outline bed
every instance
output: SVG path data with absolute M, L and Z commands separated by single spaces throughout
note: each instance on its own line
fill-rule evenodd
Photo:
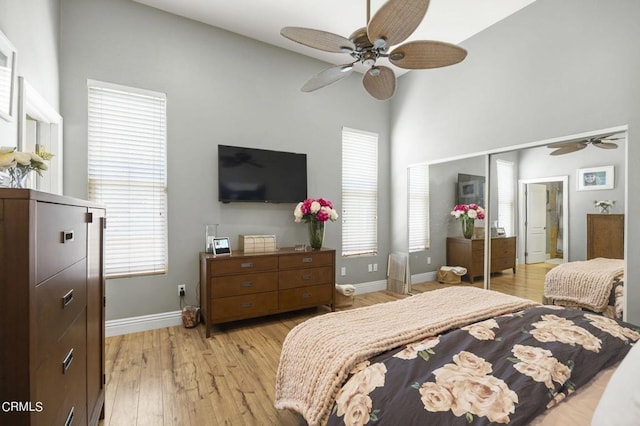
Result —
M 623 319 L 624 278 L 624 260 L 618 259 L 596 258 L 585 261 L 575 261 L 559 265 L 551 270 L 546 274 L 545 279 L 543 303 L 589 310 L 614 319 Z
M 275 407 L 297 411 L 310 425 L 365 424 L 474 424 L 501 423 L 524 424 L 544 422 L 545 410 L 556 405 L 569 406 L 562 400 L 575 393 L 575 400 L 585 399 L 593 411 L 593 396 L 587 390 L 600 386 L 600 393 L 616 365 L 621 361 L 640 335 L 635 326 L 585 311 L 555 306 L 546 306 L 505 294 L 471 287 L 454 287 L 424 293 L 397 301 L 315 317 L 295 327 L 284 341 L 276 378 Z

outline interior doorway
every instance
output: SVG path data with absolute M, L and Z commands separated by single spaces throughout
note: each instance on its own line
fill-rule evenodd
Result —
M 519 253 L 525 264 L 529 264 L 546 262 L 551 263 L 566 263 L 568 259 L 569 242 L 568 229 L 568 176 L 525 179 L 519 181 L 520 205 L 519 225 L 520 235 L 524 236 Z

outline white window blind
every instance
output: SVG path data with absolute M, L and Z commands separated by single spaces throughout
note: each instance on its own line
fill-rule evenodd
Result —
M 498 226 L 504 228 L 506 236 L 513 236 L 514 222 L 514 207 L 515 209 L 514 192 L 515 183 L 514 178 L 514 163 L 502 160 L 496 160 L 497 168 L 498 194 Z
M 408 167 L 408 229 L 409 251 L 412 252 L 428 249 L 430 245 L 429 238 L 429 188 L 428 165 L 422 164 Z
M 105 238 L 105 272 L 108 277 L 114 277 L 166 273 L 167 269 L 166 120 L 166 94 L 89 80 L 88 85 L 88 198 L 105 205 L 107 210 L 107 226 Z
M 378 249 L 377 228 L 378 184 L 378 134 L 344 127 L 342 133 L 342 255 L 347 256 L 367 254 L 376 254 Z

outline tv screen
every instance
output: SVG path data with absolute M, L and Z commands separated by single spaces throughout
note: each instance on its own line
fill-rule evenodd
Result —
M 219 202 L 247 202 L 296 203 L 307 198 L 307 177 L 306 154 L 285 152 L 223 145 L 218 145 L 218 168 Z
M 476 204 L 484 208 L 486 208 L 484 201 L 485 181 L 484 176 L 464 174 L 458 173 L 457 192 L 457 204 Z

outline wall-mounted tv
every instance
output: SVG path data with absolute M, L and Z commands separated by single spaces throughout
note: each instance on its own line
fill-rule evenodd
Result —
M 484 200 L 485 184 L 485 177 L 481 176 L 458 173 L 457 192 L 457 204 L 476 204 L 484 208 L 486 208 Z
M 219 202 L 247 202 L 296 203 L 307 198 L 307 169 L 306 154 L 276 151 L 223 145 L 218 145 L 218 168 Z

